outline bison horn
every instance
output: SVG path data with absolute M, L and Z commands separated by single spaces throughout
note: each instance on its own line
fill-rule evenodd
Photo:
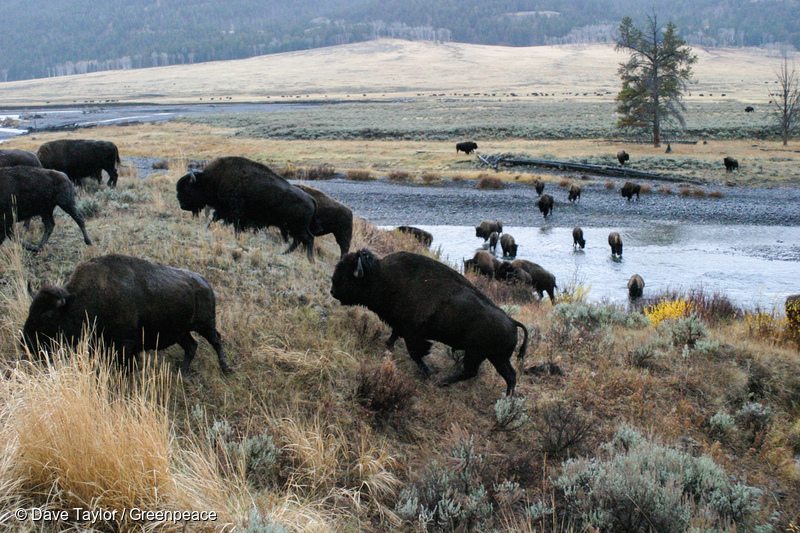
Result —
M 355 270 L 354 273 L 354 277 L 358 279 L 363 278 L 364 274 L 363 268 L 362 261 L 361 257 L 359 256 L 357 261 L 357 265 Z
M 190 183 L 196 183 L 197 179 L 197 177 L 193 170 L 190 170 L 189 173 L 190 179 Z

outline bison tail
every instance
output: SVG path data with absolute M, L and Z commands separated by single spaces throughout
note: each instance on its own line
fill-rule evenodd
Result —
M 526 326 L 520 322 L 514 321 L 515 325 L 523 330 L 523 341 L 520 347 L 517 357 L 518 360 L 521 361 L 524 359 L 526 353 L 529 336 L 528 330 Z
M 121 163 L 121 159 L 120 159 L 118 147 L 114 146 L 115 157 L 115 161 L 118 165 L 119 164 Z

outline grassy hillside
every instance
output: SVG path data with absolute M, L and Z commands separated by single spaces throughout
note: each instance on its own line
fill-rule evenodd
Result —
M 654 520 L 665 530 L 730 530 L 734 520 L 739 531 L 781 531 L 800 525 L 800 372 L 794 326 L 772 313 L 742 313 L 729 307 L 721 295 L 665 296 L 648 314 L 580 304 L 582 288 L 560 295 L 560 306 L 531 301 L 524 291 L 473 279 L 482 289 L 531 330 L 534 340 L 520 369 L 552 362 L 563 374 L 523 374 L 514 401 L 502 399 L 503 382 L 487 364 L 476 379 L 441 390 L 435 380 L 459 367 L 458 354 L 436 345 L 430 359 L 437 371 L 433 380 L 422 379 L 401 342 L 389 353 L 383 347 L 389 331 L 370 311 L 340 306 L 329 294 L 330 278 L 339 252 L 331 237 L 320 239 L 318 262 L 310 265 L 301 253 L 281 255 L 284 245 L 275 231 L 234 237 L 231 228 L 205 223 L 178 209 L 173 190 L 186 159 L 171 161 L 174 169 L 140 181 L 127 170 L 116 190 L 83 191 L 80 200 L 95 247 L 84 247 L 74 226 L 61 216 L 49 245 L 35 256 L 10 241 L 0 247 L 0 348 L 5 357 L 0 410 L 0 498 L 4 508 L 42 506 L 53 508 L 216 510 L 217 522 L 193 524 L 191 530 L 215 530 L 227 523 L 258 531 L 348 531 L 423 530 L 578 531 L 592 523 L 604 530 L 616 530 L 623 521 L 640 524 L 629 531 L 645 531 Z M 220 374 L 212 349 L 202 341 L 192 374 L 178 378 L 175 368 L 183 353 L 176 346 L 154 356 L 167 367 L 144 370 L 131 379 L 92 367 L 96 356 L 87 347 L 63 351 L 64 361 L 49 369 L 16 361 L 16 336 L 27 312 L 26 282 L 63 281 L 80 260 L 114 251 L 195 270 L 210 280 L 218 296 L 218 325 L 235 371 L 229 378 Z M 353 247 L 371 247 L 379 256 L 401 249 L 420 251 L 414 241 L 358 223 Z M 144 523 L 151 530 L 182 530 L 183 524 Z M 125 520 L 92 526 L 101 529 L 137 526 Z M 596 457 L 595 468 L 579 461 L 566 466 L 563 460 Z M 84 526 L 72 519 L 44 530 Z M 207 155 L 223 155 L 225 139 Z M 13 520 L 2 527 L 20 530 Z

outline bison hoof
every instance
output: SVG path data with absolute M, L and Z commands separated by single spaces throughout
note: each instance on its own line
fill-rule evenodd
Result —
M 234 370 L 229 366 L 226 365 L 221 367 L 221 372 L 222 370 L 223 375 L 230 375 L 234 373 Z

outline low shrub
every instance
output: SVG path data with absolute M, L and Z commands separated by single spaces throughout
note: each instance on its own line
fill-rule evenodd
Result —
M 770 407 L 757 402 L 747 402 L 735 413 L 735 419 L 738 426 L 749 435 L 751 441 L 754 442 L 758 439 L 759 435 L 764 433 L 769 425 L 772 415 L 772 411 Z
M 423 183 L 428 184 L 439 182 L 441 179 L 440 175 L 430 172 L 425 172 L 420 175 L 420 179 Z
M 722 411 L 718 411 L 709 419 L 709 428 L 712 436 L 721 440 L 728 439 L 736 427 L 736 423 L 734 417 L 727 413 Z
M 672 188 L 668 186 L 664 185 L 660 187 L 659 186 L 658 192 L 669 195 L 673 194 Z
M 640 189 L 640 193 L 645 194 L 650 193 L 652 190 L 652 186 L 648 184 L 641 184 Z
M 709 193 L 708 192 L 708 197 L 718 199 L 723 197 L 724 193 L 720 190 L 716 190 Z
M 566 178 L 562 178 L 559 182 L 559 187 L 564 188 L 566 188 L 570 186 L 572 182 L 571 181 L 571 180 Z
M 297 179 L 312 180 L 324 180 L 331 179 L 336 175 L 335 168 L 330 164 L 325 163 L 314 167 L 307 168 L 297 173 Z
M 157 170 L 168 170 L 169 168 L 169 161 L 166 159 L 160 159 L 155 161 L 154 161 L 151 166 L 152 169 Z
M 518 396 L 504 396 L 497 400 L 494 407 L 496 423 L 495 428 L 508 431 L 518 429 L 524 425 L 529 420 L 525 398 Z
M 747 328 L 749 336 L 756 339 L 772 342 L 780 341 L 783 338 L 789 324 L 786 318 L 777 317 L 774 313 L 769 313 L 762 311 L 755 311 L 744 315 L 745 324 Z
M 586 442 L 593 433 L 597 422 L 578 405 L 567 400 L 559 399 L 547 402 L 537 408 L 534 425 L 537 436 L 537 440 L 542 451 L 555 458 L 563 458 L 578 455 L 584 452 Z
M 605 188 L 609 190 L 611 190 L 615 188 L 615 185 L 613 181 L 611 180 L 606 180 L 604 183 Z
M 654 327 L 658 327 L 664 320 L 674 320 L 688 315 L 691 310 L 690 304 L 682 298 L 674 300 L 666 300 L 659 302 L 655 305 L 647 306 L 643 309 L 644 314 Z
M 404 374 L 399 372 L 393 360 L 387 357 L 377 366 L 362 364 L 359 373 L 359 382 L 355 394 L 357 401 L 363 406 L 371 411 L 385 415 L 406 409 L 410 404 L 414 390 L 414 386 Z
M 620 325 L 630 328 L 642 328 L 648 325 L 647 319 L 639 313 L 629 313 L 617 307 L 610 305 L 576 302 L 572 303 L 560 303 L 555 306 L 553 316 L 564 323 L 569 327 L 582 328 L 590 330 L 595 330 L 603 326 L 614 325 Z
M 482 175 L 478 180 L 476 184 L 476 189 L 487 190 L 497 190 L 504 189 L 505 186 L 502 180 L 498 178 L 484 175 Z
M 79 199 L 77 202 L 77 206 L 78 210 L 85 219 L 91 219 L 97 217 L 101 213 L 102 209 L 101 204 L 96 197 L 88 196 Z
M 356 169 L 348 170 L 346 174 L 348 180 L 359 181 L 372 181 L 376 179 L 369 170 Z
M 411 177 L 409 173 L 405 171 L 394 170 L 394 171 L 389 172 L 387 176 L 390 181 L 399 182 L 404 183 L 410 181 Z
M 667 321 L 661 328 L 667 330 L 672 345 L 676 347 L 684 346 L 690 348 L 694 348 L 697 342 L 707 336 L 707 330 L 704 323 L 694 314 Z

